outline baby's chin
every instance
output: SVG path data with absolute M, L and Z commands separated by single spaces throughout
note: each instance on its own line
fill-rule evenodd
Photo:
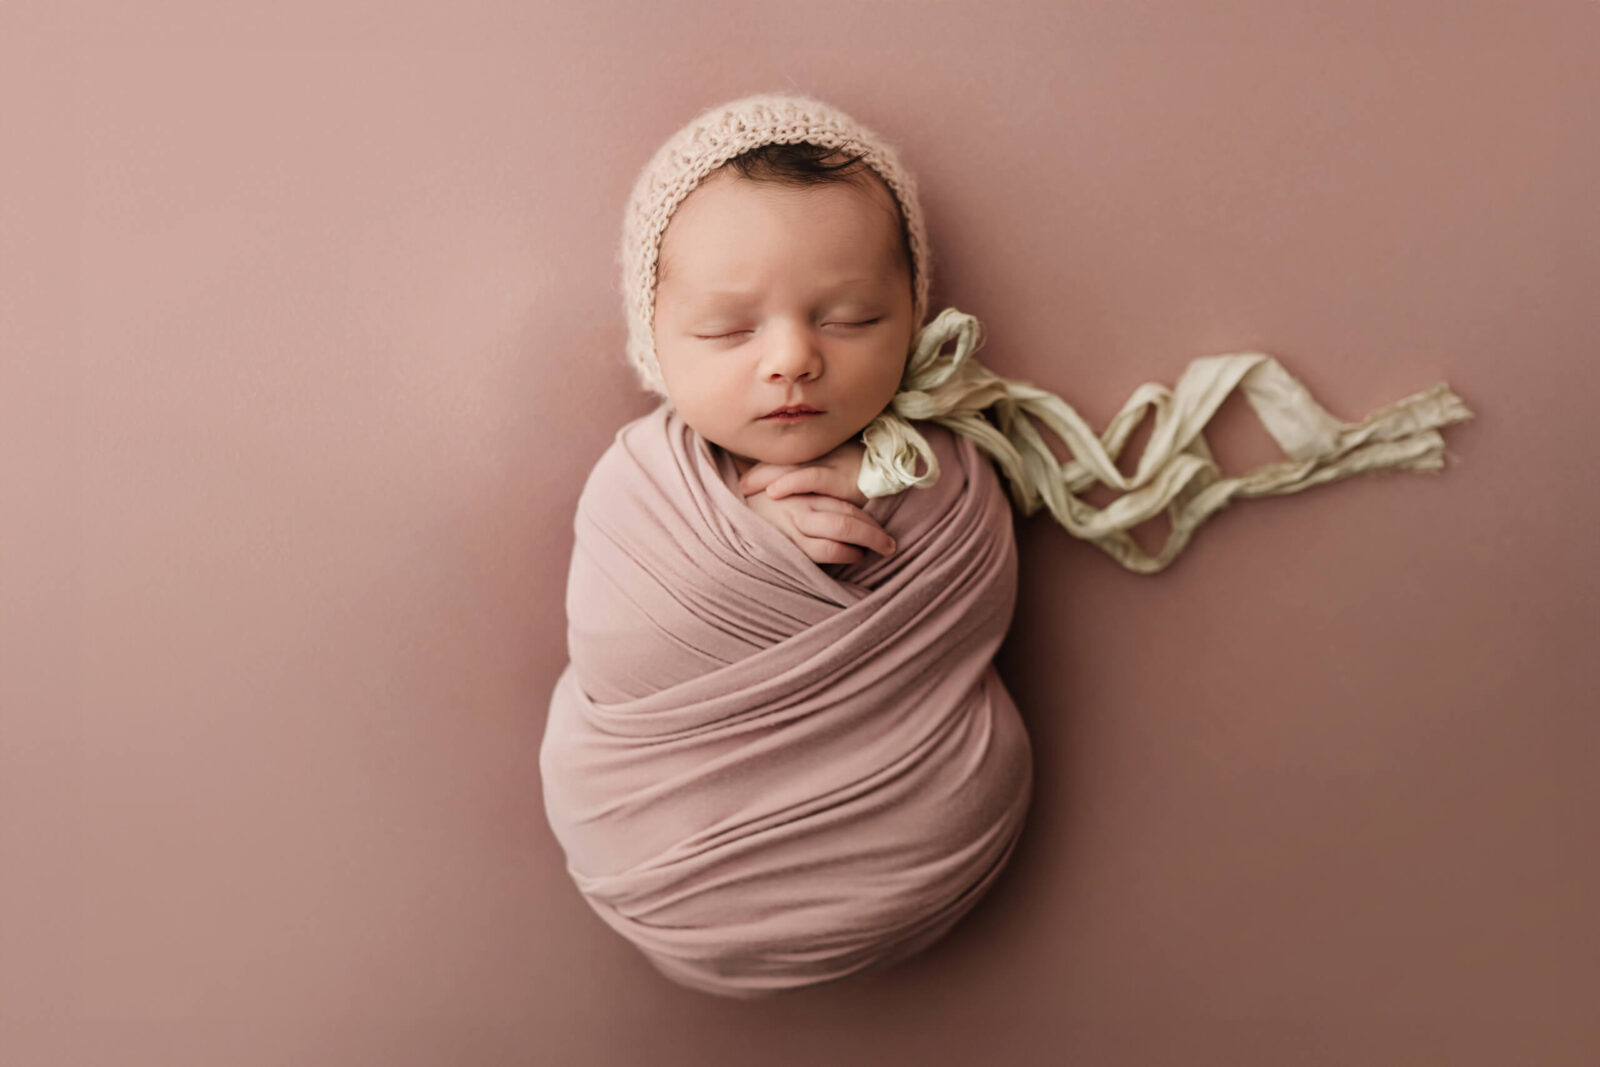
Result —
M 856 439 L 860 431 L 841 437 L 836 434 L 819 435 L 790 434 L 773 441 L 746 441 L 712 442 L 733 457 L 741 471 L 758 463 L 782 465 L 795 465 L 808 463 L 823 457 L 845 442 Z

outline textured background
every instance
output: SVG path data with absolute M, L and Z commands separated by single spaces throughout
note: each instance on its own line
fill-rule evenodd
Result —
M 1367 2 L 599 3 L 6 3 L 0 13 L 0 1061 L 15 1067 L 514 1064 L 1572 1064 L 1600 1063 L 1600 807 L 1596 441 L 1600 2 Z M 935 260 L 935 298 L 985 320 L 992 367 L 1057 389 L 1099 427 L 1141 381 L 1170 382 L 1197 355 L 1268 350 L 1346 419 L 1446 378 L 1480 414 L 1447 434 L 1456 462 L 1442 477 L 1374 477 L 1224 511 L 1165 576 L 1135 577 L 1041 518 L 1019 525 L 1025 587 L 1001 666 L 1034 737 L 1038 784 L 1028 831 L 1003 882 L 947 941 L 893 973 L 757 1005 L 725 1002 L 672 987 L 584 907 L 543 818 L 536 758 L 549 690 L 563 661 L 563 594 L 572 509 L 586 472 L 621 423 L 649 407 L 626 371 L 613 249 L 629 184 L 656 144 L 703 106 L 766 88 L 815 92 L 887 135 L 922 182 Z M 1236 399 L 1214 438 L 1230 472 L 1276 455 Z

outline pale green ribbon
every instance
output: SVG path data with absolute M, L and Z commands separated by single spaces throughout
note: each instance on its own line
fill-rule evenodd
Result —
M 1198 358 L 1187 367 L 1174 390 L 1151 382 L 1139 387 L 1099 438 L 1062 398 L 1028 383 L 1000 378 L 972 357 L 983 340 L 977 318 L 948 307 L 920 331 L 897 395 L 861 435 L 866 451 L 857 485 L 868 498 L 933 484 L 940 475 L 937 460 L 913 420 L 933 421 L 969 438 L 999 466 L 1009 482 L 1012 498 L 1026 516 L 1045 506 L 1071 534 L 1096 544 L 1129 570 L 1148 574 L 1163 570 L 1187 544 L 1195 528 L 1234 498 L 1286 494 L 1379 468 L 1438 472 L 1444 465 L 1444 442 L 1436 427 L 1471 419 L 1474 413 L 1442 382 L 1349 424 L 1333 417 L 1272 357 L 1256 352 Z M 1241 388 L 1261 422 L 1289 458 L 1235 477 L 1223 477 L 1200 431 L 1235 387 Z M 1123 476 L 1114 463 L 1149 407 L 1156 413 L 1151 436 L 1133 476 Z M 1172 525 L 1166 544 L 1155 557 L 1143 551 L 1127 531 L 1165 509 Z M 1125 493 L 1106 508 L 1095 508 L 1075 496 L 1097 481 Z M 1061 464 L 1030 419 L 1030 415 L 1064 442 L 1073 458 Z

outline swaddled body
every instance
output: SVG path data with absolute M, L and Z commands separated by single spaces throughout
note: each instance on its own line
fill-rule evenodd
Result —
M 840 567 L 822 568 L 743 502 L 731 460 L 664 407 L 624 428 L 591 474 L 579 504 L 568 593 L 570 663 L 554 693 L 541 758 L 547 812 L 576 884 L 595 911 L 676 982 L 724 995 L 753 996 L 820 982 L 902 959 L 936 940 L 983 895 L 1012 853 L 1031 795 L 1031 758 L 1024 726 L 990 663 L 1010 623 L 1017 578 L 1011 511 L 992 467 L 967 439 L 926 427 L 944 473 L 936 487 L 873 501 L 867 511 L 898 541 L 897 553 Z
M 812 99 L 756 95 L 706 112 L 662 145 L 634 185 L 622 245 L 631 362 L 664 406 L 624 427 L 589 476 L 578 507 L 567 599 L 569 662 L 552 696 L 540 761 L 547 816 L 585 901 L 669 977 L 691 987 L 741 998 L 806 986 L 897 961 L 934 942 L 984 894 L 1012 852 L 1030 800 L 1032 762 L 1024 726 L 990 663 L 1011 619 L 1017 581 L 1011 510 L 993 469 L 969 440 L 929 426 L 937 484 L 870 501 L 860 486 L 865 429 L 897 395 L 927 310 L 928 258 L 914 183 L 887 145 L 848 116 Z

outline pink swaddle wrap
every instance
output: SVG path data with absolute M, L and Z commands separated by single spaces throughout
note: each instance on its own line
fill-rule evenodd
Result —
M 944 473 L 933 487 L 874 500 L 865 509 L 897 540 L 897 554 L 822 568 L 742 501 L 731 462 L 665 406 L 625 426 L 591 473 L 578 505 L 567 601 L 570 662 L 553 692 L 540 758 L 547 816 L 579 890 L 596 913 L 678 984 L 727 996 L 754 998 L 901 961 L 936 941 L 985 893 L 1007 862 L 1025 819 L 1032 791 L 1031 751 L 1023 723 L 991 664 L 1011 620 L 1017 584 L 1012 512 L 994 470 L 970 440 L 933 425 L 923 427 Z

